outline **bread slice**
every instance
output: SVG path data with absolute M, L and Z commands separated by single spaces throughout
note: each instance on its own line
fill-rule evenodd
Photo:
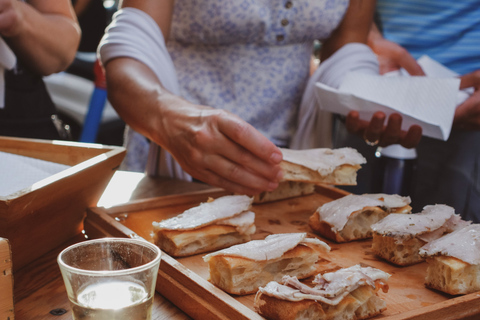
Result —
M 371 225 L 379 221 L 391 213 L 410 213 L 411 210 L 409 197 L 403 197 L 396 195 L 376 194 L 355 195 L 351 194 L 327 203 L 319 207 L 316 211 L 309 219 L 309 224 L 313 231 L 318 234 L 339 243 L 362 239 L 371 238 L 372 234 Z
M 373 236 L 372 247 L 373 252 L 384 259 L 394 264 L 401 266 L 406 266 L 425 261 L 419 252 L 420 248 L 429 242 L 439 238 L 445 234 L 453 231 L 457 228 L 463 227 L 467 222 L 463 221 L 460 216 L 456 214 L 453 208 L 445 205 L 430 205 L 425 207 L 422 212 L 414 214 L 392 214 L 372 225 Z
M 291 280 L 284 281 L 284 285 L 280 285 L 273 283 L 264 288 L 260 288 L 255 298 L 254 305 L 255 310 L 261 315 L 268 319 L 291 320 L 304 320 L 311 319 L 334 320 L 340 319 L 344 320 L 365 319 L 378 315 L 386 309 L 386 302 L 377 295 L 378 290 L 381 288 L 388 292 L 388 287 L 385 282 L 389 275 L 379 271 L 384 279 L 371 278 L 367 280 L 359 278 L 360 277 L 349 272 L 350 278 L 354 281 L 358 281 L 358 283 L 346 283 L 350 280 L 341 275 L 337 277 L 339 281 L 331 286 L 336 287 L 337 292 L 343 290 L 337 287 L 342 285 L 346 291 L 351 286 L 352 290 L 339 294 L 339 296 L 332 295 L 332 292 L 326 292 L 329 290 L 328 286 L 331 282 L 327 280 L 328 285 L 324 288 L 316 286 L 303 284 L 297 286 L 294 279 L 292 287 L 288 284 Z M 272 290 L 267 287 L 271 286 Z
M 287 181 L 298 181 L 316 184 L 349 185 L 356 185 L 356 173 L 366 161 L 364 157 L 356 150 L 352 148 L 341 148 L 337 149 L 320 148 L 316 149 L 298 150 L 286 149 L 282 149 L 283 160 L 280 164 L 284 174 L 283 179 Z
M 426 259 L 428 266 L 425 281 L 425 286 L 453 295 L 467 294 L 480 291 L 480 265 L 473 265 L 456 258 L 447 256 L 435 256 Z
M 315 192 L 315 184 L 295 181 L 282 181 L 277 188 L 273 191 L 268 192 L 266 191 L 259 194 L 254 197 L 253 203 L 264 203 L 269 202 L 286 199 L 294 197 L 312 194 Z
M 247 242 L 251 240 L 251 235 L 255 233 L 255 226 L 253 225 L 243 233 L 239 232 L 236 227 L 225 225 L 211 225 L 199 229 L 189 230 L 164 230 L 156 232 L 154 238 L 154 243 L 158 245 L 161 249 L 170 255 L 176 257 L 181 257 L 208 252 L 225 248 L 241 243 Z
M 452 295 L 466 294 L 480 291 L 480 224 L 473 224 L 454 231 L 442 237 L 432 241 L 420 249 L 420 255 L 426 258 L 428 265 L 425 281 L 426 286 L 435 289 L 445 292 Z
M 338 243 L 342 243 L 362 239 L 371 238 L 372 236 L 371 225 L 376 222 L 384 218 L 388 213 L 377 207 L 365 207 L 359 214 L 355 214 L 351 220 L 350 218 L 343 228 L 337 232 L 333 231 L 332 227 L 329 223 L 320 220 L 320 216 L 318 213 L 314 213 L 309 219 L 309 224 L 313 231 L 318 234 L 334 241 Z
M 283 181 L 281 181 L 278 188 L 269 192 L 264 192 L 255 197 L 254 203 L 260 203 L 280 200 L 313 193 L 315 185 L 327 184 L 336 185 L 356 185 L 356 181 L 357 171 L 361 168 L 361 164 L 366 163 L 365 159 L 357 150 L 350 148 L 329 149 L 327 148 L 320 148 L 316 149 L 297 150 L 287 149 L 281 149 L 283 154 L 283 160 L 280 164 L 283 174 Z
M 424 258 L 419 255 L 419 250 L 426 242 L 420 239 L 413 237 L 400 241 L 395 237 L 373 233 L 372 250 L 375 254 L 392 263 L 399 266 L 406 266 L 416 264 L 424 261 Z
M 344 298 L 342 302 L 335 306 L 331 306 L 318 301 L 312 300 L 291 301 L 274 298 L 262 293 L 257 294 L 255 298 L 255 308 L 258 313 L 267 319 L 286 320 L 354 320 L 367 319 L 375 316 L 386 310 L 386 302 L 377 296 L 374 289 L 369 286 L 361 286 Z
M 278 281 L 285 275 L 293 275 L 301 279 L 317 274 L 326 265 L 330 263 L 326 254 L 330 248 L 323 242 L 317 239 L 306 238 L 306 234 L 282 234 L 269 236 L 264 240 L 255 240 L 247 243 L 234 246 L 230 248 L 212 253 L 204 257 L 209 267 L 209 280 L 218 287 L 231 294 L 240 295 L 255 293 L 259 287 L 265 285 L 271 281 Z
M 153 230 L 152 235 L 154 243 L 158 245 L 165 252 L 175 257 L 182 257 L 221 249 L 251 240 L 251 235 L 255 233 L 255 213 L 250 210 L 253 198 L 241 195 L 231 195 L 213 199 L 189 209 L 175 217 L 158 222 L 153 222 Z

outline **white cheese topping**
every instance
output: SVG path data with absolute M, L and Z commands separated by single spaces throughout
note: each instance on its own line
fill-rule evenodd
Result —
M 220 255 L 227 256 L 237 256 L 256 261 L 263 261 L 277 259 L 281 257 L 286 252 L 303 243 L 309 243 L 314 244 L 321 248 L 326 252 L 330 251 L 330 247 L 324 242 L 316 238 L 306 238 L 307 234 L 305 233 L 287 233 L 283 234 L 275 234 L 267 236 L 264 240 L 253 240 L 242 244 L 236 245 L 205 255 L 204 260 L 208 262 L 212 256 Z
M 330 305 L 336 305 L 342 301 L 344 297 L 358 288 L 363 285 L 369 285 L 375 288 L 377 280 L 385 286 L 390 275 L 378 269 L 369 267 L 361 267 L 359 264 L 351 267 L 341 269 L 337 271 L 316 276 L 314 281 L 315 287 L 310 287 L 300 282 L 297 278 L 288 276 L 283 277 L 283 284 L 273 281 L 269 283 L 264 287 L 259 287 L 259 292 L 280 299 L 292 301 L 311 300 L 315 300 Z
M 175 217 L 158 222 L 153 222 L 154 229 L 181 230 L 186 230 L 195 229 L 207 225 L 212 224 L 219 220 L 230 218 L 250 209 L 253 199 L 253 198 L 243 195 L 230 195 L 215 199 L 215 201 L 203 203 L 196 207 L 187 210 Z
M 387 216 L 378 222 L 372 225 L 372 229 L 373 231 L 383 235 L 409 235 L 414 236 L 433 231 L 441 227 L 450 219 L 455 216 L 455 212 L 453 208 L 446 205 L 431 205 L 425 206 L 422 212 L 414 214 L 392 214 Z
M 300 150 L 286 149 L 282 148 L 283 160 L 289 162 L 301 165 L 314 171 L 318 171 L 320 175 L 325 176 L 331 174 L 338 166 L 345 165 L 360 165 L 366 163 L 366 159 L 355 149 L 351 148 L 345 148 L 333 149 L 323 148 Z
M 451 256 L 473 265 L 480 265 L 480 224 L 473 224 L 455 231 L 431 242 L 422 247 L 419 252 L 421 256 L 431 256 L 440 255 Z
M 326 203 L 317 209 L 317 213 L 319 214 L 320 220 L 328 223 L 333 231 L 336 232 L 343 229 L 348 221 L 352 213 L 359 211 L 366 207 L 378 207 L 385 208 L 387 212 L 394 208 L 407 206 L 410 202 L 410 197 L 402 197 L 397 195 L 377 194 L 371 194 L 357 195 L 351 194 L 327 203 Z
M 251 211 L 245 211 L 231 218 L 220 220 L 215 223 L 218 225 L 227 225 L 236 227 L 237 231 L 241 234 L 243 234 L 254 224 L 255 218 L 255 213 Z
M 410 204 L 411 202 L 411 198 L 407 196 L 402 196 L 394 194 L 375 193 L 377 194 L 364 194 L 361 196 L 379 200 L 383 202 L 383 207 L 384 207 L 389 211 L 390 211 L 395 208 L 401 208 Z

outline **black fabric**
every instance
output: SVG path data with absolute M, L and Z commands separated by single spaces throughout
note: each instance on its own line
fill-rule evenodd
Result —
M 41 77 L 33 74 L 24 69 L 19 68 L 5 72 L 5 107 L 0 110 L 0 135 L 28 138 L 49 139 L 67 139 L 68 135 L 64 126 L 55 114 L 55 106 L 49 94 Z

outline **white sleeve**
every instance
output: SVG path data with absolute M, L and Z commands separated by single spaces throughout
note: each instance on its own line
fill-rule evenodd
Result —
M 294 135 L 290 144 L 290 148 L 295 149 L 305 149 L 323 147 L 327 147 L 323 145 L 319 145 L 322 140 L 321 134 L 329 134 L 323 130 L 325 112 L 318 109 L 318 105 L 314 91 L 315 87 L 315 83 L 320 82 L 334 88 L 338 88 L 342 82 L 344 77 L 348 72 L 355 71 L 372 74 L 379 74 L 379 66 L 377 57 L 367 45 L 360 43 L 348 43 L 338 50 L 330 57 L 321 63 L 309 80 L 303 95 L 299 111 L 297 125 L 297 130 Z

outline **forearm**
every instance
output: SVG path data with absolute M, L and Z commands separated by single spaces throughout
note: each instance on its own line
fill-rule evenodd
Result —
M 46 4 L 39 4 L 38 8 L 26 3 L 18 2 L 19 16 L 21 20 L 12 34 L 6 34 L 4 37 L 9 44 L 19 60 L 28 68 L 42 75 L 46 75 L 61 71 L 67 68 L 74 59 L 80 39 L 80 30 L 73 12 L 69 12 L 71 8 L 69 3 L 67 6 L 63 1 L 54 0 L 59 2 L 49 4 L 52 6 L 58 6 L 58 9 L 50 10 Z M 32 5 L 37 5 L 35 1 Z
M 198 107 L 199 110 L 201 106 L 195 106 L 172 94 L 162 86 L 152 71 L 145 65 L 133 59 L 127 58 L 117 58 L 108 61 L 105 67 L 107 78 L 107 88 L 109 100 L 116 110 L 121 118 L 133 129 L 163 147 L 168 149 L 169 139 L 167 138 L 168 132 L 168 126 L 177 121 L 180 116 L 186 116 Z M 191 110 L 185 110 L 187 104 Z
M 345 44 L 353 42 L 363 43 L 366 44 L 372 23 L 376 1 L 374 0 L 351 0 L 346 13 L 341 23 L 328 39 L 322 44 L 321 60 L 325 60 Z

